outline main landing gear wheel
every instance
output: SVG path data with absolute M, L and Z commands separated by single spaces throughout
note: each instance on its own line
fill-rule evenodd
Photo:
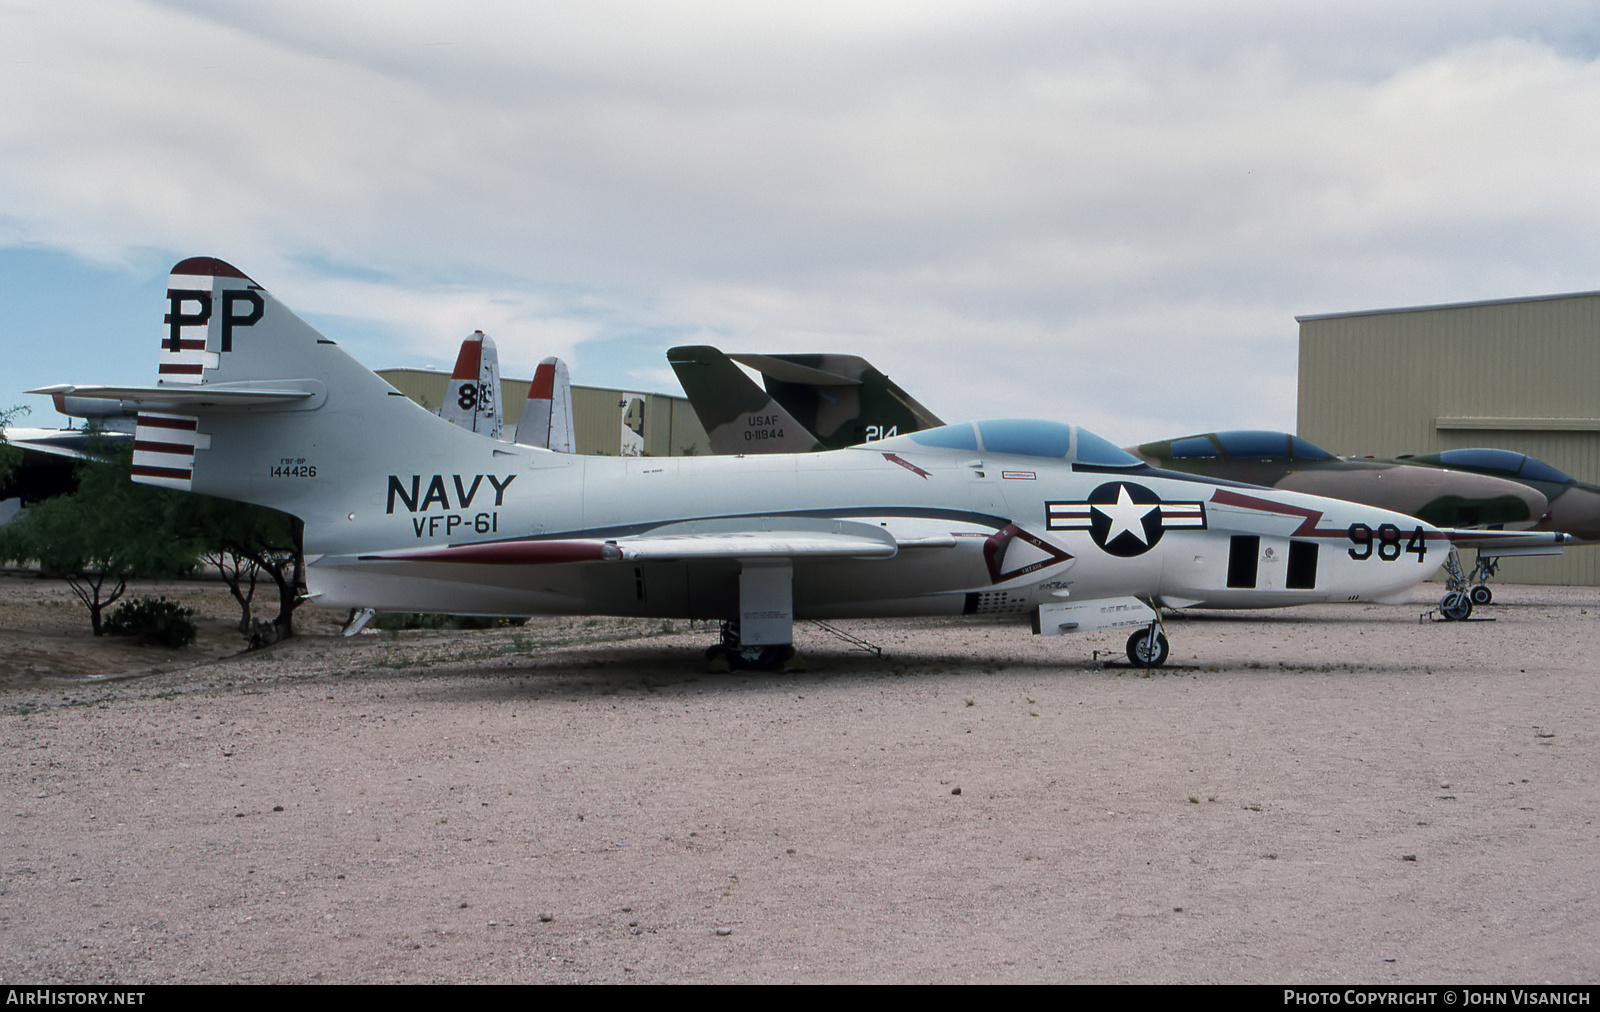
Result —
M 1493 599 L 1493 593 L 1490 587 L 1483 585 L 1479 585 L 1472 588 L 1469 593 L 1471 603 L 1476 606 L 1485 606 L 1491 603 Z
M 741 645 L 738 622 L 726 620 L 722 625 L 719 643 L 707 648 L 705 655 L 712 671 L 782 671 L 797 654 L 792 644 L 764 645 Z
M 1144 627 L 1134 632 L 1127 641 L 1126 651 L 1129 662 L 1136 667 L 1161 667 L 1169 656 L 1169 643 L 1164 634 Z
M 711 671 L 783 671 L 797 653 L 791 644 L 759 646 L 728 647 L 718 644 L 707 649 L 706 655 Z
M 1440 605 L 1440 613 L 1447 621 L 1458 621 L 1465 620 L 1470 616 L 1473 605 L 1472 599 L 1466 592 L 1458 591 L 1452 591 L 1445 596 Z

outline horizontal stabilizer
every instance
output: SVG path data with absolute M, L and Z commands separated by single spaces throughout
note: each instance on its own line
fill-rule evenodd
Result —
M 319 380 L 303 379 L 263 383 L 255 381 L 186 385 L 136 387 L 58 385 L 27 391 L 35 394 L 125 402 L 136 405 L 142 410 L 183 412 L 202 409 L 216 411 L 269 409 L 290 406 L 305 410 L 316 408 L 326 399 L 326 389 Z

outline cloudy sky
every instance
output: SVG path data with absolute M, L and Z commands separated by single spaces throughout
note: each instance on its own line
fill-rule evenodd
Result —
M 56 382 L 151 383 L 168 268 L 186 255 L 228 259 L 371 366 L 449 366 L 462 336 L 481 327 L 498 341 L 504 374 L 526 377 L 545 354 L 566 357 L 575 383 L 676 391 L 662 353 L 676 343 L 710 343 L 735 352 L 844 351 L 866 355 L 945 419 L 1029 415 L 1079 422 L 1122 444 L 1224 427 L 1293 428 L 1298 314 L 1600 289 L 1600 6 L 1593 2 L 1237 3 L 698 0 L 453 1 L 0 0 L 0 405 L 33 404 L 32 424 L 62 421 L 26 388 Z

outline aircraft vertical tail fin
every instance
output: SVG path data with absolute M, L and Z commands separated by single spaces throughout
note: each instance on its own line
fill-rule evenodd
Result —
M 565 453 L 575 453 L 575 431 L 570 380 L 566 364 L 557 357 L 547 357 L 537 367 L 516 431 L 515 442 Z
M 683 346 L 669 349 L 667 357 L 710 440 L 712 451 L 719 454 L 813 452 L 824 448 L 816 436 L 745 375 L 725 354 L 712 346 Z
M 503 415 L 501 409 L 501 389 L 497 350 L 492 339 L 481 331 L 476 331 L 463 341 L 447 390 L 445 401 L 440 410 L 440 416 L 461 428 L 497 439 L 503 438 Z
M 944 424 L 940 419 L 866 360 L 858 356 L 838 354 L 800 354 L 778 355 L 734 354 L 730 358 L 761 373 L 766 392 L 831 449 L 918 431 Z
M 415 404 L 289 310 L 237 268 L 214 258 L 191 258 L 173 267 L 155 387 L 55 387 L 40 392 L 122 401 L 137 407 L 133 467 L 135 481 L 269 506 L 305 519 L 309 540 L 315 527 L 334 541 L 361 514 L 384 513 L 386 488 L 409 481 L 420 459 L 450 459 L 463 473 L 490 470 L 490 462 L 510 446 L 476 437 Z

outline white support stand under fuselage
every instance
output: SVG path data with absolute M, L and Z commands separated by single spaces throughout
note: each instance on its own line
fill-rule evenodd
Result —
M 745 562 L 740 575 L 739 626 L 741 646 L 765 646 L 788 645 L 792 643 L 793 608 L 792 589 L 792 565 L 780 562 L 771 564 Z

